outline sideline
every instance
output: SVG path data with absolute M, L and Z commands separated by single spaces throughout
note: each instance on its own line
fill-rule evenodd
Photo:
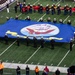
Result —
M 42 70 L 46 67 L 43 65 L 37 65 L 25 64 L 12 63 L 5 63 L 4 61 L 3 65 L 4 63 L 5 68 L 14 69 L 16 69 L 18 65 L 19 67 L 20 65 L 20 68 L 25 70 L 26 66 L 28 65 L 30 69 L 30 70 L 34 70 L 36 66 L 38 66 L 40 70 L 40 71 L 44 71 Z M 52 66 L 48 66 L 50 72 L 55 72 L 57 69 L 58 67 L 60 71 L 62 73 L 67 73 L 67 71 L 68 67 L 62 67 Z M 11 64 L 11 65 L 10 66 L 10 64 Z M 8 66 L 9 66 L 9 67 L 8 68 Z

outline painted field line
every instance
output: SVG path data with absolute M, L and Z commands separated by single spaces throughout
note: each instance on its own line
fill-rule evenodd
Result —
M 59 66 L 69 53 L 70 51 L 69 49 L 68 51 L 58 64 L 57 66 Z M 73 43 L 72 48 L 74 45 Z
M 37 20 L 38 21 L 46 15 L 46 12 L 42 17 Z
M 0 56 L 2 56 L 13 44 L 17 41 L 15 40 L 12 44 L 5 49 L 1 54 L 0 52 Z
M 70 16 L 67 16 L 65 20 L 62 22 L 64 23 Z
M 17 16 L 19 17 L 23 14 L 21 13 Z M 37 3 L 39 0 L 38 0 L 34 3 L 33 4 L 33 5 Z
M 12 73 L 8 73 L 4 72 L 3 74 L 10 75 L 12 75 Z
M 42 46 L 38 47 L 38 49 L 28 58 L 24 64 L 26 64 L 36 53 L 41 47 Z
M 57 5 L 62 1 L 60 0 L 60 1 L 55 4 Z
M 68 51 L 62 59 L 58 64 L 57 66 L 59 66 L 66 57 L 70 51 L 69 49 Z

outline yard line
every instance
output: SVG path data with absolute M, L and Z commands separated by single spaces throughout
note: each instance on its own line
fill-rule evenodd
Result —
M 68 51 L 58 64 L 57 66 L 59 66 L 69 53 L 70 51 L 69 49 Z M 74 45 L 73 43 L 72 48 Z
M 64 23 L 70 16 L 67 16 L 65 20 L 62 22 Z
M 24 64 L 26 64 L 36 53 L 41 47 L 42 46 L 38 47 L 38 49 L 28 58 Z
M 62 1 L 60 0 L 60 1 L 55 4 L 57 5 Z
M 42 17 L 37 20 L 38 21 L 46 15 L 45 13 Z
M 2 73 L 8 75 L 12 75 L 12 73 L 8 73 L 4 72 L 6 73 Z
M 1 54 L 0 52 L 0 56 L 2 56 L 13 44 L 17 41 L 15 40 L 12 44 L 5 49 Z
M 58 64 L 57 66 L 59 66 L 68 54 L 70 51 L 71 50 L 69 50 L 62 59 Z

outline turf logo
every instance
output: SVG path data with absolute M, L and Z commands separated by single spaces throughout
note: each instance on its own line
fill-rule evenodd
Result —
M 30 36 L 28 35 L 34 36 L 32 35 L 39 36 L 37 35 L 44 36 L 53 36 L 58 34 L 59 32 L 59 28 L 53 25 L 49 24 L 33 24 L 35 25 L 30 25 L 21 29 L 21 33 L 24 35 Z

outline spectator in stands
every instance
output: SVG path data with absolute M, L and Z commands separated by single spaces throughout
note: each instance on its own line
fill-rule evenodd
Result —
M 67 23 L 69 25 L 71 25 L 71 20 L 68 20 Z
M 0 75 L 3 75 L 3 72 L 4 66 L 1 60 L 0 63 Z
M 4 37 L 5 42 L 6 46 L 8 43 L 8 37 L 6 33 Z
M 58 68 L 55 72 L 55 75 L 60 75 L 60 72 Z
M 55 17 L 53 20 L 53 23 L 57 23 L 57 19 Z
M 27 64 L 25 71 L 26 69 L 26 75 L 29 75 L 30 69 Z
M 46 66 L 44 69 L 45 75 L 48 75 L 49 71 L 48 67 Z
M 51 18 L 49 16 L 47 19 L 47 22 L 51 22 Z
M 16 74 L 19 75 L 21 75 L 21 70 L 19 66 L 17 66 L 16 70 Z
M 6 7 L 7 9 L 7 13 L 9 13 L 9 4 L 7 4 Z
M 39 69 L 37 65 L 35 68 L 35 74 L 38 75 L 39 75 Z

